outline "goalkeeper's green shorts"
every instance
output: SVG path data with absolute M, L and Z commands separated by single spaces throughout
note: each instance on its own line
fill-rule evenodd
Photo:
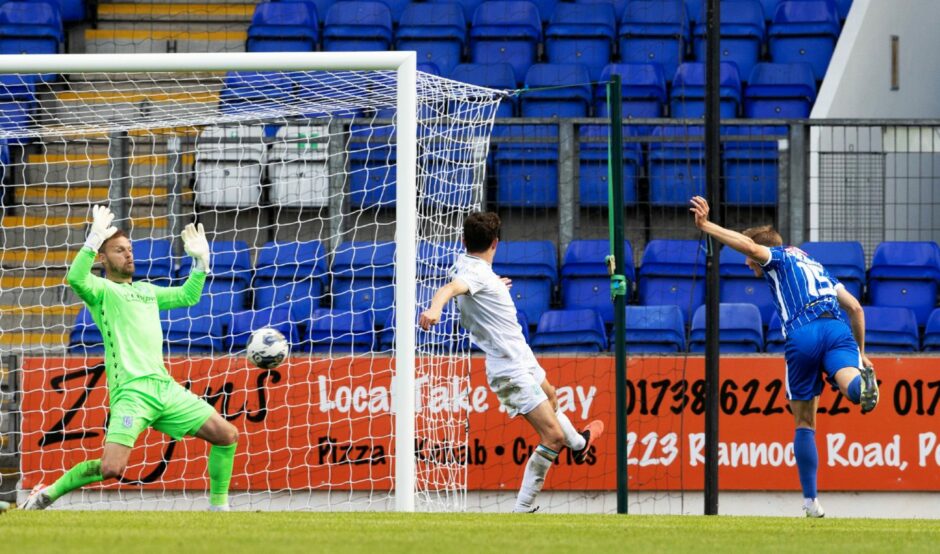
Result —
M 118 390 L 111 391 L 110 421 L 108 427 L 105 442 L 133 447 L 138 437 L 148 426 L 177 440 L 189 435 L 194 435 L 215 412 L 214 408 L 205 401 L 171 379 L 144 378 L 132 381 Z

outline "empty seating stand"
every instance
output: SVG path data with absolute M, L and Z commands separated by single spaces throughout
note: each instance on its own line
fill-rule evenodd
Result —
M 41 76 L 30 74 L 6 74 L 0 76 L 0 129 L 15 132 L 25 130 L 33 124 L 33 111 L 36 106 L 36 84 Z M 10 142 L 27 142 L 27 138 L 15 139 L 11 137 Z
M 254 292 L 254 304 L 259 309 L 274 306 L 282 306 L 294 300 L 305 298 L 320 299 L 323 295 L 323 281 L 327 272 L 327 262 L 325 249 L 319 241 L 297 242 L 286 242 L 272 241 L 265 244 L 258 253 L 252 285 Z
M 332 307 L 340 311 L 371 312 L 375 321 L 384 322 L 393 310 L 394 298 L 394 287 L 392 281 L 394 273 L 395 242 L 366 242 L 344 242 L 334 251 L 331 275 L 332 279 Z
M 493 270 L 498 275 L 512 279 L 512 286 L 510 293 L 518 310 L 524 312 L 529 322 L 538 322 L 542 314 L 549 309 L 558 273 L 555 246 L 551 241 L 522 241 L 514 242 L 508 241 L 499 243 L 493 262 Z
M 326 14 L 323 35 L 323 48 L 327 51 L 383 51 L 391 49 L 393 42 L 392 15 L 388 5 L 382 2 L 364 1 L 346 1 L 335 3 Z
M 374 319 L 372 312 L 352 311 L 333 309 L 321 308 L 315 310 L 305 326 L 306 332 L 302 342 L 301 348 L 314 353 L 331 354 L 365 354 L 371 352 L 375 345 Z
M 250 255 L 247 243 L 243 241 L 209 241 L 211 266 L 203 292 L 203 298 L 200 303 L 208 313 L 215 315 L 227 314 L 233 311 L 240 311 L 246 308 L 252 272 Z M 186 256 L 181 259 L 178 275 L 179 279 L 187 278 L 192 268 L 192 257 Z
M 228 336 L 225 325 L 221 320 L 230 318 L 228 314 L 223 315 L 219 314 L 214 315 L 205 309 L 205 303 L 187 308 L 178 308 L 161 313 L 161 324 L 164 336 L 164 348 L 167 353 L 174 354 L 209 354 L 223 350 L 223 336 Z
M 940 352 L 940 308 L 936 308 L 931 313 L 926 326 L 923 338 L 923 351 L 930 352 Z
M 475 63 L 507 63 L 512 65 L 517 85 L 522 83 L 530 66 L 536 61 L 540 44 L 542 40 L 542 24 L 538 9 L 532 2 L 517 0 L 495 0 L 482 3 L 475 11 L 470 32 L 470 58 Z
M 724 200 L 728 205 L 741 206 L 776 206 L 778 198 L 779 151 L 778 140 L 773 139 L 774 135 L 784 139 L 787 135 L 787 126 L 729 126 L 724 129 L 722 160 L 724 175 Z M 752 136 L 756 140 L 746 140 Z
M 589 308 L 598 312 L 606 324 L 612 324 L 614 319 L 614 309 L 610 291 L 610 279 L 605 261 L 607 256 L 611 255 L 609 240 L 575 240 L 568 245 L 561 269 L 561 297 L 565 309 L 578 309 Z M 628 300 L 635 278 L 632 247 L 628 241 L 624 241 L 625 254 L 624 259 L 625 276 L 627 280 Z
M 816 99 L 816 86 L 812 68 L 808 63 L 759 63 L 754 66 L 745 88 L 744 105 L 744 116 L 748 118 L 787 118 L 800 119 L 809 117 L 812 106 Z
M 667 78 L 671 78 L 684 57 L 690 34 L 688 18 L 686 7 L 682 0 L 632 0 L 626 5 L 619 30 L 619 48 L 621 60 L 626 63 L 657 63 L 661 65 Z
M 920 326 L 925 325 L 928 317 L 937 303 L 938 286 L 940 286 L 940 246 L 933 242 L 896 242 L 889 241 L 880 243 L 875 252 L 869 272 L 869 297 L 872 304 L 878 306 L 906 307 L 913 310 Z
M 0 54 L 57 54 L 64 39 L 64 33 L 62 19 L 57 4 L 41 2 L 10 1 L 0 4 Z
M 705 195 L 705 150 L 702 126 L 662 126 L 654 129 L 652 134 L 654 138 L 649 147 L 649 164 L 650 204 L 654 206 L 669 207 L 686 206 L 691 197 L 697 195 Z
M 672 117 L 681 118 L 703 118 L 705 113 L 705 94 L 706 68 L 704 63 L 698 62 L 688 62 L 680 65 L 676 71 L 673 81 L 670 99 L 670 108 Z M 736 118 L 741 101 L 741 92 L 742 88 L 738 70 L 736 64 L 723 62 L 720 65 L 720 82 L 719 86 L 720 106 L 720 114 L 722 118 Z
M 467 37 L 466 23 L 463 8 L 459 4 L 414 3 L 407 6 L 402 15 L 396 35 L 397 50 L 413 50 L 417 52 L 419 62 L 433 63 L 441 74 L 449 75 L 460 62 Z
M 554 310 L 543 313 L 539 321 L 536 333 L 532 340 L 532 349 L 536 352 L 601 352 L 607 350 L 607 339 L 604 323 L 598 313 L 591 309 L 578 309 L 574 310 Z
M 722 303 L 746 303 L 755 305 L 759 310 L 762 321 L 769 321 L 776 310 L 773 300 L 773 294 L 765 279 L 755 277 L 752 270 L 745 265 L 745 256 L 729 247 L 725 247 L 721 249 L 719 266 L 720 278 L 720 298 Z
M 672 305 L 656 305 L 654 306 L 626 306 L 625 342 L 626 352 L 635 354 L 650 353 L 673 353 L 686 351 L 686 338 L 684 318 L 682 312 L 678 306 Z M 611 341 L 615 340 L 611 333 Z
M 863 290 L 865 282 L 865 257 L 862 245 L 858 242 L 852 241 L 848 242 L 806 242 L 799 247 L 812 258 L 824 266 L 830 274 L 840 281 L 855 298 L 861 300 L 863 296 Z
M 705 254 L 702 242 L 691 240 L 672 240 L 654 239 L 647 244 L 639 271 L 638 293 L 640 305 L 676 305 L 682 310 L 683 320 L 691 316 L 692 312 L 704 303 L 705 287 Z
M 172 245 L 171 240 L 142 238 L 133 240 L 134 263 L 135 267 L 133 278 L 146 280 L 160 286 L 167 286 L 173 283 L 174 260 L 171 249 Z
M 609 64 L 603 70 L 600 78 L 601 82 L 608 81 L 612 75 L 619 75 L 621 79 L 621 111 L 623 119 L 644 118 L 657 118 L 663 116 L 667 102 L 667 94 L 666 81 L 661 65 L 654 63 L 636 63 L 634 64 Z M 608 116 L 607 95 L 606 85 L 600 83 L 595 90 L 595 113 L 602 118 Z
M 545 48 L 547 59 L 553 63 L 577 63 L 586 65 L 591 81 L 597 81 L 600 77 L 602 69 L 606 66 L 612 57 L 617 34 L 617 21 L 613 5 L 600 4 L 596 5 L 572 3 L 557 3 L 545 33 Z
M 579 206 L 584 207 L 606 207 L 608 203 L 608 126 L 589 125 L 580 127 L 579 162 Z M 624 142 L 622 152 L 623 197 L 625 206 L 634 206 L 637 202 L 637 182 L 643 161 L 641 145 L 637 142 Z M 623 136 L 628 137 L 636 134 L 630 126 L 623 126 Z
M 319 35 L 318 11 L 315 4 L 306 2 L 266 2 L 257 5 L 249 27 L 246 48 L 248 52 L 317 51 Z
M 865 346 L 866 352 L 913 352 L 919 350 L 918 324 L 914 312 L 907 308 L 870 306 L 865 306 Z
M 756 0 L 721 1 L 720 28 L 720 49 L 721 61 L 735 63 L 742 78 L 746 79 L 760 57 L 766 36 L 765 22 L 762 5 Z M 697 17 L 689 11 L 696 21 L 694 28 L 694 52 L 697 60 L 704 61 L 706 49 L 706 26 L 701 11 Z M 704 9 L 704 1 L 701 9 Z
M 561 118 L 584 117 L 588 115 L 593 98 L 593 91 L 591 87 L 591 79 L 586 65 L 578 63 L 568 64 L 547 63 L 532 65 L 527 72 L 525 84 L 528 90 L 521 97 L 521 113 L 523 117 L 557 117 Z
M 771 59 L 777 63 L 787 63 L 804 62 L 811 65 L 816 81 L 822 81 L 824 77 L 834 50 L 840 31 L 840 23 L 836 5 L 829 0 L 791 0 L 782 2 L 777 7 L 769 32 L 769 49 Z
M 721 303 L 719 310 L 719 351 L 723 353 L 751 353 L 762 352 L 764 343 L 763 327 L 759 309 L 751 304 Z M 690 352 L 704 352 L 705 348 L 706 306 L 701 306 L 695 312 L 691 327 L 689 348 Z

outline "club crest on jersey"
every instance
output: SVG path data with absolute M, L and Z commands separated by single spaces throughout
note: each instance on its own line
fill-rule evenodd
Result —
M 133 419 L 132 416 L 124 416 L 123 419 L 123 426 L 126 428 L 131 428 L 133 423 Z

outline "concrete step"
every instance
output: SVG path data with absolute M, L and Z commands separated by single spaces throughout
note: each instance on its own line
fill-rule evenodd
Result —
M 23 306 L 9 305 L 0 305 L 0 326 L 5 332 L 34 333 L 42 333 L 46 332 L 59 333 L 70 330 L 74 324 L 75 318 L 79 311 L 80 305 Z
M 105 185 L 110 182 L 112 173 L 114 169 L 107 154 L 88 155 L 84 154 L 45 154 L 29 154 L 26 167 L 26 182 L 35 185 L 61 185 L 77 189 L 86 188 L 93 185 Z M 172 180 L 172 158 L 165 154 L 135 154 L 127 158 L 133 187 L 143 190 L 150 189 L 158 184 L 164 188 Z M 180 157 L 179 169 L 185 180 L 185 174 L 192 169 L 195 155 L 185 154 Z
M 0 252 L 0 265 L 5 269 L 35 269 L 66 268 L 78 252 L 78 249 L 61 248 L 57 249 L 43 249 L 8 248 Z
M 89 29 L 85 31 L 86 52 L 115 54 L 128 53 L 145 53 L 192 52 L 196 53 L 219 52 L 244 52 L 247 35 L 247 23 L 184 24 L 174 24 L 170 22 L 160 23 L 104 23 L 97 29 Z
M 63 352 L 66 350 L 68 343 L 68 333 L 64 331 L 60 332 L 46 332 L 42 333 L 30 332 L 6 332 L 0 335 L 0 352 L 19 351 L 45 351 L 49 350 Z
M 239 3 L 210 3 L 200 2 L 184 3 L 180 2 L 139 4 L 123 2 L 110 4 L 99 4 L 97 12 L 99 21 L 145 21 L 164 22 L 168 21 L 179 22 L 214 22 L 237 21 L 250 22 L 255 7 L 253 2 Z
M 81 183 L 77 185 L 64 186 L 32 185 L 15 189 L 14 193 L 18 204 L 41 204 L 46 205 L 67 203 L 71 205 L 100 203 L 109 201 L 109 188 L 104 186 L 92 186 L 87 183 Z M 167 186 L 140 185 L 133 184 L 129 191 L 129 196 L 133 199 L 134 205 L 151 204 L 166 204 L 168 190 Z M 182 194 L 185 202 L 191 202 L 193 195 L 191 189 L 185 188 Z
M 6 215 L 2 221 L 2 226 L 5 231 L 23 228 L 38 228 L 47 229 L 51 227 L 67 227 L 84 228 L 89 222 L 88 215 L 22 215 Z M 146 227 L 160 229 L 168 227 L 168 219 L 166 215 L 149 215 L 147 216 L 133 216 L 130 223 L 134 227 Z M 42 208 L 51 209 L 47 207 Z
M 63 283 L 58 285 L 44 288 L 26 288 L 0 289 L 0 302 L 7 304 L 12 304 L 21 303 L 25 305 L 54 305 L 58 303 L 71 304 L 78 300 L 77 298 L 68 286 Z

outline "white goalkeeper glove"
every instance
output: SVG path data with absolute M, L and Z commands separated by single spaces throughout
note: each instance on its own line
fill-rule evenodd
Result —
M 205 236 L 204 228 L 202 224 L 195 225 L 191 223 L 184 228 L 181 234 L 185 252 L 194 259 L 194 269 L 203 271 L 209 274 L 210 254 L 209 244 Z
M 107 206 L 99 205 L 94 205 L 92 211 L 92 224 L 85 242 L 84 246 L 88 247 L 97 253 L 105 241 L 116 233 L 118 229 L 111 225 L 114 215 Z

